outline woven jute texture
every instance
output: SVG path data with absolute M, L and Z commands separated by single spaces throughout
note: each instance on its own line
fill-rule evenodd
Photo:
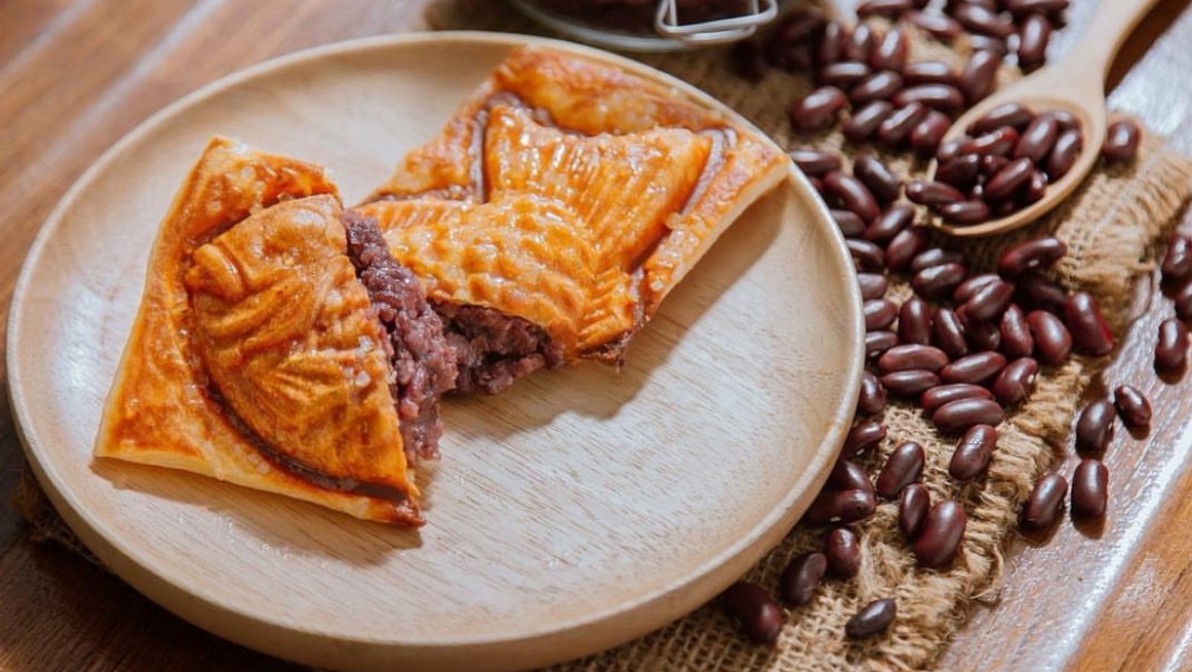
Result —
M 874 474 L 895 445 L 912 440 L 924 445 L 928 459 L 923 478 L 935 501 L 952 496 L 963 502 L 969 521 L 957 560 L 943 571 L 917 569 L 910 549 L 897 530 L 895 504 L 880 503 L 876 515 L 854 527 L 861 540 L 863 563 L 856 579 L 826 582 L 811 603 L 789 611 L 785 628 L 774 648 L 748 644 L 725 617 L 708 606 L 659 631 L 603 654 L 552 668 L 556 672 L 723 670 L 796 671 L 854 669 L 884 670 L 929 669 L 975 604 L 996 594 L 1005 545 L 1013 533 L 1019 508 L 1037 476 L 1053 464 L 1068 440 L 1070 421 L 1083 389 L 1108 361 L 1075 357 L 1062 366 L 1043 369 L 1029 401 L 1014 412 L 1000 428 L 999 448 L 985 478 L 961 487 L 947 476 L 947 463 L 956 441 L 939 436 L 914 408 L 894 403 L 883 413 L 890 435 L 862 465 Z M 1012 235 L 959 246 L 971 269 L 988 269 L 1000 250 L 1016 239 L 1052 233 L 1067 242 L 1070 253 L 1052 272 L 1065 288 L 1086 290 L 1096 296 L 1119 338 L 1128 327 L 1132 279 L 1153 267 L 1155 248 L 1192 188 L 1192 165 L 1148 136 L 1136 161 L 1127 166 L 1098 169 L 1075 195 L 1044 221 Z M 785 147 L 811 146 L 855 153 L 835 131 L 811 137 L 793 134 L 785 113 L 791 101 L 809 89 L 807 78 L 773 71 L 759 84 L 735 76 L 726 49 L 717 49 L 641 57 L 643 61 L 695 84 L 743 114 Z M 434 28 L 494 30 L 543 34 L 541 29 L 496 0 L 443 0 L 430 8 L 427 19 Z M 825 530 L 799 525 L 745 577 L 773 590 L 784 567 L 797 554 L 822 547 Z M 895 597 L 899 616 L 887 635 L 861 644 L 843 638 L 844 622 L 868 601 Z M 38 536 L 59 540 L 77 551 L 83 551 L 29 479 L 20 501 Z M 932 58 L 960 63 L 968 51 L 963 41 L 949 47 L 915 35 L 911 59 Z M 886 153 L 882 157 L 905 176 L 921 173 L 926 166 L 905 156 Z M 888 296 L 900 301 L 911 293 L 904 278 L 893 278 Z M 1003 84 L 1017 74 L 1007 67 L 998 77 Z

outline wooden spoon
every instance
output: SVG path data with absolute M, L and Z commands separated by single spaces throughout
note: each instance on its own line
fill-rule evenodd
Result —
M 1100 0 L 1080 40 L 1055 65 L 1043 68 L 990 96 L 956 120 L 944 137 L 944 141 L 964 135 L 968 126 L 994 108 L 1005 103 L 1016 102 L 1026 104 L 1038 112 L 1053 109 L 1067 110 L 1079 120 L 1083 135 L 1083 145 L 1079 158 L 1063 178 L 1049 185 L 1042 199 L 1005 217 L 973 225 L 953 225 L 933 217 L 932 226 L 956 237 L 973 237 L 997 234 L 1034 222 L 1057 205 L 1077 188 L 1097 161 L 1106 135 L 1107 125 L 1104 85 L 1108 71 L 1122 43 L 1157 0 Z M 929 178 L 934 178 L 938 163 L 933 158 L 928 171 Z

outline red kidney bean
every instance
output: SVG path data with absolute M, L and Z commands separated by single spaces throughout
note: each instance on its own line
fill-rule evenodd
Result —
M 958 286 L 953 294 L 952 299 L 955 304 L 963 304 L 969 300 L 978 290 L 990 283 L 1001 279 L 995 273 L 982 273 L 970 277 Z
M 817 89 L 796 101 L 789 110 L 790 123 L 798 130 L 806 131 L 822 129 L 830 125 L 835 119 L 837 115 L 847 104 L 848 100 L 843 91 L 835 87 L 825 86 Z
M 817 84 L 824 86 L 832 86 L 844 89 L 850 87 L 871 74 L 872 70 L 866 64 L 853 61 L 840 61 L 826 66 L 818 71 L 815 77 Z
M 845 138 L 852 142 L 861 142 L 872 136 L 880 124 L 893 110 L 893 105 L 886 101 L 874 101 L 855 112 L 845 123 L 842 128 L 842 132 Z
M 958 88 L 970 106 L 985 98 L 992 91 L 995 81 L 997 71 L 1002 61 L 1002 56 L 992 50 L 979 50 L 972 53 L 965 65 L 958 80 Z
M 857 407 L 858 414 L 867 415 L 874 415 L 884 410 L 886 403 L 885 391 L 880 382 L 873 373 L 866 371 L 863 375 Z
M 1052 31 L 1051 23 L 1044 16 L 1037 14 L 1031 14 L 1026 17 L 1021 24 L 1019 32 L 1018 60 L 1019 66 L 1025 70 L 1033 69 L 1043 64 L 1046 58 L 1046 52 Z
M 866 224 L 859 216 L 852 212 L 847 210 L 831 209 L 830 214 L 845 238 L 854 238 L 862 235 L 866 228 Z
M 1114 389 L 1114 404 L 1120 417 L 1131 428 L 1149 427 L 1152 417 L 1152 408 L 1146 396 L 1138 389 L 1130 385 L 1121 385 Z
M 863 300 L 868 300 L 882 298 L 888 287 L 888 279 L 882 274 L 863 272 L 856 275 Z
M 753 583 L 739 581 L 728 588 L 720 595 L 717 601 L 726 614 L 737 621 L 742 632 L 753 642 L 759 644 L 772 644 L 776 642 L 785 621 L 782 609 L 764 589 Z
M 883 16 L 889 18 L 895 18 L 912 7 L 910 0 L 867 0 L 858 4 L 856 8 L 856 13 L 859 18 L 866 18 L 872 16 Z
M 1027 314 L 1027 321 L 1034 341 L 1037 358 L 1041 363 L 1051 365 L 1058 365 L 1068 358 L 1072 347 L 1072 338 L 1068 330 L 1060 319 L 1053 314 L 1045 311 L 1035 310 Z
M 860 270 L 869 271 L 880 271 L 884 268 L 885 256 L 880 246 L 868 241 L 850 239 L 845 242 Z
M 1081 291 L 1069 296 L 1064 306 L 1064 321 L 1072 337 L 1074 350 L 1079 353 L 1094 356 L 1104 356 L 1113 351 L 1114 339 L 1095 299 L 1089 293 Z
M 1055 472 L 1049 472 L 1040 478 L 1036 483 L 1023 509 L 1020 519 L 1020 527 L 1028 531 L 1041 531 L 1051 528 L 1060 517 L 1068 487 L 1066 479 L 1061 475 Z
M 968 127 L 967 131 L 971 135 L 983 135 L 1005 126 L 1013 127 L 1017 131 L 1023 131 L 1032 121 L 1035 117 L 1030 108 L 1019 103 L 1012 102 L 998 105 Z
M 885 118 L 878 126 L 876 133 L 876 139 L 886 145 L 896 148 L 902 146 L 916 126 L 927 116 L 928 109 L 920 103 L 914 103 L 897 109 Z
M 952 112 L 964 106 L 964 97 L 960 90 L 953 86 L 945 84 L 921 84 L 901 89 L 891 100 L 895 106 L 905 106 L 914 103 L 919 103 L 930 108 L 946 112 Z
M 956 71 L 948 64 L 938 61 L 919 61 L 906 65 L 902 72 L 904 83 L 909 86 L 928 84 L 934 84 L 955 85 L 957 81 Z
M 962 28 L 959 23 L 950 17 L 940 14 L 932 14 L 919 11 L 914 11 L 904 15 L 912 24 L 936 38 L 947 41 L 955 39 L 959 34 Z
M 759 43 L 752 41 L 739 41 L 733 45 L 731 56 L 735 71 L 742 77 L 753 82 L 760 82 L 768 72 L 768 65 L 764 51 Z
M 1137 123 L 1130 119 L 1121 119 L 1110 124 L 1107 130 L 1107 134 L 1102 149 L 1102 155 L 1108 162 L 1124 162 L 1133 160 L 1137 153 L 1141 138 L 1141 130 Z
M 1083 147 L 1083 140 L 1079 128 L 1061 132 L 1056 141 L 1051 154 L 1047 161 L 1046 172 L 1051 183 L 1055 183 L 1065 176 L 1075 163 Z
M 891 348 L 881 355 L 878 361 L 878 368 L 883 373 L 921 369 L 930 371 L 934 373 L 948 365 L 949 360 L 947 355 L 941 350 L 933 346 L 910 343 L 905 343 Z
M 793 606 L 798 606 L 809 603 L 822 582 L 829 564 L 825 553 L 815 552 L 801 554 L 792 559 L 784 570 L 779 582 L 779 595 L 782 601 Z
M 926 346 L 931 342 L 932 306 L 919 297 L 911 295 L 900 307 L 898 322 L 898 335 L 903 344 L 917 344 Z M 940 350 L 932 348 L 943 355 L 945 364 L 949 358 Z
M 969 352 L 965 334 L 965 327 L 952 309 L 948 308 L 941 308 L 936 312 L 933 324 L 933 344 L 953 358 L 959 358 L 965 356 Z
M 964 433 L 953 453 L 949 465 L 949 474 L 955 479 L 962 482 L 974 479 L 984 474 L 992 457 L 997 444 L 998 436 L 996 429 L 987 425 L 974 425 Z
M 984 190 L 984 198 L 988 201 L 1003 201 L 1011 198 L 1025 187 L 1034 171 L 1034 166 L 1030 158 L 1025 157 L 1011 161 L 998 171 L 986 182 Z
M 972 32 L 1004 39 L 1015 33 L 1015 26 L 1010 20 L 987 8 L 970 2 L 958 5 L 952 15 L 962 26 Z
M 952 362 L 939 371 L 940 379 L 946 383 L 967 383 L 978 384 L 993 378 L 1006 367 L 1007 361 L 1003 354 L 993 351 L 987 351 L 968 355 Z
M 950 263 L 963 263 L 963 257 L 957 252 L 953 250 L 946 250 L 937 247 L 925 250 L 913 258 L 909 268 L 913 274 L 932 267 Z
M 930 232 L 927 227 L 919 226 L 911 226 L 898 233 L 889 243 L 886 248 L 886 264 L 889 269 L 899 271 L 906 269 L 914 258 L 924 250 L 930 242 Z
M 913 149 L 924 155 L 929 155 L 936 150 L 951 124 L 951 119 L 946 115 L 936 110 L 928 110 L 925 116 L 915 125 L 910 134 L 910 143 Z
M 876 501 L 872 492 L 863 490 L 825 490 L 818 495 L 804 515 L 804 520 L 810 525 L 822 525 L 831 523 L 848 524 L 868 518 L 875 511 Z
M 1162 278 L 1164 282 L 1173 285 L 1185 282 L 1192 276 L 1192 239 L 1185 235 L 1178 233 L 1169 238 L 1167 250 L 1161 265 Z
M 958 157 L 938 165 L 935 177 L 936 181 L 949 185 L 959 190 L 966 190 L 972 187 L 976 182 L 979 172 L 980 156 L 971 154 Z
M 1071 500 L 1073 516 L 1079 518 L 1100 518 L 1105 515 L 1108 497 L 1108 471 L 1104 464 L 1098 460 L 1085 458 L 1076 466 L 1071 485 Z
M 844 54 L 845 45 L 850 36 L 847 28 L 838 22 L 829 22 L 822 30 L 816 51 L 815 58 L 817 64 L 822 67 L 841 60 L 863 60 L 861 59 L 847 59 Z
M 923 269 L 915 274 L 911 281 L 916 293 L 928 299 L 941 299 L 950 295 L 953 291 L 965 278 L 967 270 L 961 263 L 951 262 Z
M 988 52 L 1003 58 L 1009 53 L 1008 45 L 1005 40 L 992 36 L 976 34 L 970 34 L 968 41 L 970 49 L 976 52 Z
M 977 321 L 986 321 L 999 319 L 1010 303 L 1014 292 L 1014 287 L 998 278 L 978 288 L 964 304 L 963 308 L 968 317 Z
M 961 543 L 966 525 L 966 517 L 962 504 L 956 500 L 948 499 L 933 506 L 927 515 L 920 533 L 914 543 L 913 549 L 919 566 L 930 568 L 937 568 L 948 564 L 955 556 Z
M 892 500 L 898 497 L 902 490 L 908 485 L 920 479 L 925 463 L 925 454 L 921 445 L 911 440 L 898 446 L 887 459 L 875 483 L 875 493 L 883 499 Z
M 914 540 L 920 533 L 927 514 L 931 506 L 930 494 L 926 487 L 920 483 L 911 483 L 903 489 L 899 505 L 899 529 L 907 539 Z
M 988 177 L 994 175 L 1003 169 L 1010 163 L 1009 159 L 1003 156 L 986 154 L 988 155 L 979 155 L 978 167 L 980 174 Z M 979 198 L 983 196 L 983 188 L 981 193 L 974 192 L 973 196 Z
M 1160 371 L 1177 371 L 1183 368 L 1186 364 L 1189 341 L 1188 331 L 1184 324 L 1177 318 L 1168 318 L 1159 325 L 1158 338 L 1155 350 L 1155 368 Z M 902 326 L 900 312 L 900 335 Z
M 1049 182 L 1045 173 L 1037 169 L 1032 171 L 1030 178 L 1021 195 L 1021 199 L 1024 206 L 1035 203 L 1042 199 L 1045 194 Z
M 865 470 L 859 465 L 846 459 L 839 459 L 829 476 L 827 487 L 837 490 L 858 490 L 872 494 L 873 486 Z
M 905 34 L 897 28 L 892 28 L 879 41 L 870 58 L 869 63 L 876 70 L 886 70 L 901 72 L 906 65 L 909 48 L 909 42 Z
M 1078 453 L 1083 456 L 1099 457 L 1104 453 L 1113 435 L 1116 409 L 1108 399 L 1102 398 L 1091 402 L 1082 409 L 1077 420 L 1075 430 L 1075 446 Z
M 875 156 L 869 153 L 862 153 L 855 156 L 853 170 L 854 176 L 862 182 L 879 202 L 888 203 L 897 199 L 902 191 L 903 180 Z M 907 209 L 913 218 L 913 210 Z
M 1000 337 L 1000 343 L 999 350 L 1009 358 L 1014 359 L 1032 356 L 1034 349 L 1034 342 L 1025 314 L 1019 306 L 1011 303 L 1003 314 L 999 325 Z
M 1025 308 L 1046 310 L 1053 313 L 1061 313 L 1067 298 L 1066 293 L 1047 278 L 1037 275 L 1027 275 L 1027 276 L 1015 279 L 1017 300 L 1021 302 Z
M 1038 14 L 1048 16 L 1054 16 L 1068 8 L 1069 0 L 1006 0 L 1004 4 L 1006 9 L 1016 17 L 1026 16 L 1032 14 Z
M 1028 396 L 1033 385 L 1038 372 L 1039 366 L 1037 361 L 1029 357 L 1022 357 L 1009 363 L 1001 372 L 995 380 L 992 386 L 992 390 L 996 398 L 1003 406 L 1012 407 L 1024 401 Z
M 789 156 L 805 175 L 821 177 L 830 172 L 840 170 L 842 163 L 840 156 L 829 152 L 806 148 L 789 151 Z
M 938 162 L 945 162 L 953 159 L 961 155 L 959 150 L 963 143 L 970 139 L 966 136 L 941 142 L 936 151 L 936 158 Z
M 845 41 L 843 45 L 843 58 L 863 62 L 869 62 L 878 43 L 878 36 L 868 24 L 861 23 L 854 28 L 851 38 Z
M 1192 282 L 1186 282 L 1180 286 L 1173 297 L 1173 302 L 1176 314 L 1179 319 L 1186 322 L 1192 320 Z
M 1013 152 L 1014 158 L 1029 158 L 1031 162 L 1037 164 L 1042 163 L 1051 152 L 1059 135 L 1059 124 L 1054 116 L 1041 115 L 1031 122 L 1022 133 L 1020 139 Z
M 965 325 L 965 335 L 968 343 L 975 352 L 999 350 L 1000 344 L 1000 326 L 996 323 L 975 321 L 967 318 L 962 308 L 957 310 L 957 316 Z
M 847 434 L 840 454 L 847 459 L 871 452 L 887 436 L 887 428 L 885 424 L 873 420 L 857 423 Z
M 867 331 L 884 330 L 891 326 L 897 318 L 898 310 L 894 303 L 885 299 L 876 299 L 863 302 L 863 309 Z
M 830 531 L 825 540 L 825 554 L 829 573 L 836 578 L 847 579 L 854 577 L 860 569 L 861 557 L 861 549 L 859 541 L 853 531 L 845 526 Z
M 919 395 L 926 390 L 938 385 L 940 380 L 937 374 L 927 370 L 903 370 L 889 373 L 881 376 L 880 381 L 888 392 L 900 397 L 911 397 Z
M 997 402 L 978 398 L 967 398 L 949 402 L 940 407 L 933 412 L 931 418 L 933 424 L 941 431 L 945 433 L 959 433 L 974 425 L 981 424 L 997 426 L 1005 419 L 1004 410 Z
M 849 91 L 849 100 L 855 105 L 861 105 L 878 100 L 888 100 L 902 88 L 902 79 L 899 74 L 891 71 L 883 71 L 874 73 L 854 85 Z
M 845 628 L 845 634 L 848 639 L 855 640 L 867 639 L 885 632 L 896 617 L 897 610 L 895 600 L 887 598 L 870 602 L 847 621 Z
M 898 344 L 898 336 L 894 332 L 888 331 L 872 331 L 866 333 L 865 339 L 866 357 L 871 358 Z
M 958 150 L 962 154 L 970 154 L 1007 156 L 1019 142 L 1019 133 L 1011 127 L 1003 127 L 963 142 Z
M 880 211 L 877 201 L 861 181 L 840 171 L 833 171 L 824 176 L 824 187 L 827 192 L 839 199 L 844 208 L 857 214 L 868 224 L 876 218 Z
M 936 207 L 963 201 L 965 198 L 964 194 L 951 185 L 936 181 L 912 180 L 906 187 L 906 198 L 915 203 L 932 207 Z
M 920 398 L 920 406 L 929 415 L 942 406 L 952 401 L 975 398 L 993 400 L 993 395 L 988 389 L 975 384 L 963 383 L 955 383 L 938 386 L 925 391 Z
M 1074 114 L 1066 110 L 1057 108 L 1040 113 L 1040 116 L 1050 117 L 1055 119 L 1061 134 L 1067 131 L 1078 129 L 1081 124 Z
M 1011 280 L 1015 280 L 1028 274 L 1048 269 L 1067 253 L 1067 244 L 1054 236 L 1025 240 L 1009 248 L 1003 252 L 998 261 L 998 273 L 1003 277 Z
M 990 219 L 991 213 L 989 206 L 982 200 L 968 200 L 939 206 L 935 209 L 945 220 L 951 223 L 961 225 L 971 225 L 980 223 Z

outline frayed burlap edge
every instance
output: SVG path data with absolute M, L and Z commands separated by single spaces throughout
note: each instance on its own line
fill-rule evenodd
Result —
M 929 669 L 976 604 L 995 595 L 1003 564 L 1003 549 L 1014 532 L 1018 509 L 1037 475 L 1054 464 L 1067 439 L 1069 425 L 1082 391 L 1108 361 L 1077 357 L 1040 375 L 1029 402 L 1002 425 L 998 451 L 985 479 L 959 488 L 945 473 L 954 441 L 938 435 L 913 407 L 893 403 L 882 416 L 891 436 L 864 464 L 872 474 L 897 444 L 913 439 L 923 445 L 929 457 L 923 478 L 934 498 L 959 497 L 968 513 L 968 524 L 959 557 L 947 571 L 919 570 L 896 526 L 896 506 L 884 502 L 873 517 L 856 527 L 863 549 L 863 568 L 854 580 L 827 583 L 811 603 L 790 611 L 777 647 L 753 647 L 714 609 L 704 608 L 659 631 L 605 653 L 551 668 L 557 672 L 615 672 L 741 669 L 782 671 L 857 669 L 884 670 Z M 1128 326 L 1132 279 L 1153 267 L 1153 245 L 1170 225 L 1192 186 L 1192 164 L 1148 138 L 1135 164 L 1098 170 L 1067 203 L 1041 223 L 1005 238 L 962 245 L 973 267 L 987 267 L 1003 245 L 1026 236 L 1051 232 L 1068 242 L 1070 253 L 1055 269 L 1055 277 L 1070 289 L 1085 289 L 1097 297 L 1119 338 Z M 736 78 L 722 49 L 703 52 L 647 56 L 641 60 L 692 82 L 732 106 L 787 147 L 807 145 L 855 153 L 835 131 L 811 138 L 792 136 L 784 109 L 808 87 L 803 78 L 775 72 L 756 85 Z M 542 32 L 491 0 L 445 0 L 432 6 L 427 19 L 436 27 Z M 15 504 L 30 524 L 34 540 L 52 540 L 95 561 L 57 515 L 27 470 Z M 861 644 L 843 639 L 843 622 L 868 600 L 891 596 L 898 600 L 899 617 L 886 637 Z M 792 556 L 821 547 L 824 530 L 798 526 L 747 575 L 771 590 Z M 957 61 L 963 53 L 920 38 L 913 46 L 914 57 Z M 905 156 L 889 162 L 906 175 L 922 171 L 922 163 Z M 905 281 L 895 280 L 888 294 L 899 299 L 910 293 Z M 999 76 L 1004 83 L 1015 76 L 1008 69 Z

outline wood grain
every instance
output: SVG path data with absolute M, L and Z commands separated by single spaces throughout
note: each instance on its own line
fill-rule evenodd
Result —
M 35 232 L 69 184 L 111 143 L 155 110 L 216 77 L 285 51 L 343 38 L 417 28 L 424 0 L 200 2 L 169 0 L 153 3 L 111 0 L 0 0 L 0 83 L 6 97 L 20 97 L 23 106 L 0 104 L 0 166 L 6 171 L 0 189 L 0 318 L 6 318 L 15 275 Z M 1111 451 L 1111 515 L 1099 539 L 1065 523 L 1054 537 L 1041 547 L 1019 542 L 1011 551 L 1003 584 L 991 608 L 979 609 L 941 662 L 942 669 L 1045 669 L 1178 670 L 1192 668 L 1192 585 L 1192 538 L 1180 531 L 1192 524 L 1192 432 L 1185 419 L 1192 416 L 1192 373 L 1174 385 L 1156 387 L 1162 400 L 1154 427 L 1145 441 L 1119 435 Z M 20 522 L 6 506 L 0 509 L 0 627 L 0 670 L 18 672 L 49 669 L 131 670 L 168 669 L 181 671 L 291 669 L 188 626 L 76 556 L 53 549 L 38 549 L 22 538 Z M 1185 152 L 1192 152 L 1192 89 L 1183 85 L 1192 62 L 1192 11 L 1187 0 L 1163 0 L 1128 42 L 1109 79 L 1115 86 L 1110 105 L 1135 113 Z M 1152 381 L 1151 352 L 1154 326 L 1171 307 L 1141 296 L 1138 307 L 1140 318 L 1107 379 Z M 7 499 L 15 489 L 21 456 L 7 404 L 0 404 L 0 497 Z M 1075 0 L 1070 29 L 1058 35 L 1057 50 L 1074 35 L 1092 0 Z M 88 28 L 108 41 L 87 40 Z

